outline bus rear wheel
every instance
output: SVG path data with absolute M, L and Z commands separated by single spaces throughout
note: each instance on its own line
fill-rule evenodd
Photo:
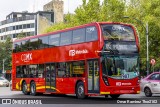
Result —
M 76 87 L 76 95 L 78 99 L 82 99 L 85 98 L 85 93 L 84 86 L 83 82 L 79 82 Z
M 117 99 L 120 95 L 121 94 L 112 94 L 114 95 L 110 95 L 113 99 Z
M 22 90 L 23 94 L 28 95 L 29 95 L 29 92 L 27 90 L 27 86 L 26 82 L 23 82 L 22 85 Z
M 37 95 L 36 90 L 36 85 L 34 81 L 32 81 L 30 87 L 31 95 L 36 96 Z

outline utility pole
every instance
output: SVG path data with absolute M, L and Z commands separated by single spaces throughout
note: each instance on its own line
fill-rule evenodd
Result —
M 2 71 L 3 75 L 5 73 L 4 69 L 4 65 L 5 59 L 3 59 L 3 73 Z
M 146 24 L 146 40 L 147 52 L 147 75 L 149 75 L 149 56 L 148 43 L 148 21 Z

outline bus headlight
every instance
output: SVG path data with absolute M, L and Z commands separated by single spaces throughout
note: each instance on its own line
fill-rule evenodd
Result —
M 109 85 L 109 83 L 107 77 L 103 77 L 103 80 L 108 87 Z

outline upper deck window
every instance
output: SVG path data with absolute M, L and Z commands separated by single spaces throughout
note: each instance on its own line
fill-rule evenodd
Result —
M 36 50 L 46 48 L 58 46 L 62 46 L 66 45 L 77 44 L 87 42 L 94 41 L 98 40 L 98 35 L 97 30 L 95 26 L 86 26 L 88 27 L 78 28 L 77 28 L 73 30 L 64 31 L 60 33 L 53 34 L 49 34 L 44 36 L 32 38 L 27 40 L 23 40 L 19 42 L 14 43 L 14 52 L 20 52 L 32 50 Z M 19 46 L 19 50 L 18 48 Z
M 13 52 L 20 52 L 21 50 L 21 42 L 17 42 L 13 44 Z
M 71 37 L 72 39 L 72 31 L 68 31 L 68 32 L 61 33 L 60 45 L 62 46 L 63 45 L 67 45 L 71 44 L 71 39 L 72 41 Z
M 39 46 L 40 50 L 42 48 L 47 48 L 49 44 L 48 41 L 48 36 L 43 36 L 45 37 L 40 37 L 39 40 Z
M 59 46 L 60 41 L 59 43 L 60 39 L 60 34 L 53 34 L 55 35 L 50 35 L 49 38 L 49 45 L 50 47 L 55 46 Z
M 34 39 L 30 39 L 30 49 L 34 50 L 39 48 L 39 42 L 38 38 L 32 38 Z
M 82 29 L 78 29 L 73 31 L 73 38 L 72 42 L 73 44 L 76 43 L 80 43 L 85 42 L 85 29 L 83 27 Z
M 108 25 L 102 25 L 102 29 L 104 40 L 110 40 L 125 41 L 135 41 L 135 38 L 133 30 L 130 26 L 120 25 L 118 25 L 114 24 L 116 25 L 110 24 Z
M 29 46 L 29 40 L 25 40 L 21 42 L 21 51 L 27 51 Z
M 96 27 L 92 26 L 91 27 L 87 27 L 86 30 L 86 41 L 93 41 L 98 39 L 98 36 Z

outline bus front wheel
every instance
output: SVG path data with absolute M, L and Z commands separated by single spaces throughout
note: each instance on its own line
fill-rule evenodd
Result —
M 30 87 L 31 95 L 35 96 L 37 94 L 36 91 L 36 85 L 34 81 L 32 81 Z
M 29 92 L 27 90 L 27 86 L 26 82 L 23 82 L 22 85 L 22 90 L 23 94 L 28 95 L 29 95 Z
M 110 95 L 113 99 L 117 99 L 120 95 L 121 94 L 112 94 L 114 95 Z
M 76 95 L 78 99 L 82 99 L 85 98 L 85 93 L 84 86 L 83 82 L 79 82 L 76 87 Z

